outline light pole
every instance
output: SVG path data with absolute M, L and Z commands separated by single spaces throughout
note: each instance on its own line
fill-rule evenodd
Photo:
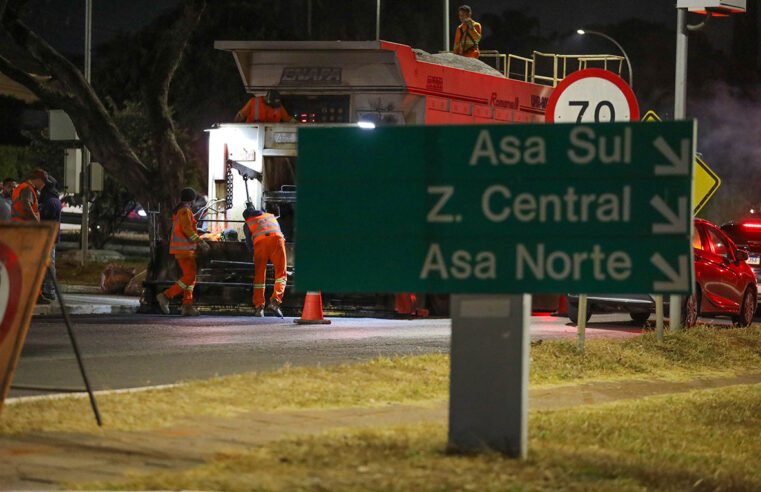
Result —
M 629 78 L 629 85 L 633 90 L 633 77 L 631 63 L 629 58 L 626 52 L 622 46 L 616 40 L 609 36 L 603 33 L 595 31 L 580 29 L 576 31 L 580 35 L 596 35 L 604 38 L 616 45 L 623 55 L 627 65 Z
M 82 208 L 81 231 L 81 263 L 86 265 L 89 246 L 89 200 L 90 178 L 89 168 L 90 160 L 90 154 L 88 148 L 83 146 L 81 155 L 82 159 L 81 173 L 82 179 L 82 195 L 83 199 Z M 85 19 L 85 41 L 84 64 L 84 77 L 89 85 L 91 78 L 92 27 L 92 0 L 86 0 Z

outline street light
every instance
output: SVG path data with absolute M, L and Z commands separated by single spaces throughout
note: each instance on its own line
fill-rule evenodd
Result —
M 629 77 L 629 85 L 633 90 L 633 78 L 632 69 L 629 57 L 623 47 L 615 40 L 609 36 L 605 34 L 600 32 L 581 29 L 578 29 L 577 32 L 580 35 L 596 35 L 604 38 L 616 45 L 617 47 L 622 53 L 627 64 L 628 71 Z

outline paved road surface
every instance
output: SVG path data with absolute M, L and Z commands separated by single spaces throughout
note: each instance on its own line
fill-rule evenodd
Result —
M 292 318 L 210 317 L 189 318 L 139 315 L 101 315 L 74 317 L 75 330 L 89 375 L 96 389 L 114 389 L 173 383 L 184 380 L 251 371 L 270 370 L 288 364 L 296 366 L 337 364 L 383 356 L 445 352 L 449 349 L 450 319 L 394 320 L 336 318 L 331 325 L 300 326 L 293 323 Z M 82 385 L 61 318 L 34 318 L 13 383 L 23 384 L 74 387 Z M 632 336 L 641 332 L 628 321 L 627 315 L 594 316 L 587 332 L 587 338 Z M 564 318 L 532 317 L 531 338 L 575 338 L 577 329 Z M 27 391 L 13 391 L 11 397 L 34 394 Z

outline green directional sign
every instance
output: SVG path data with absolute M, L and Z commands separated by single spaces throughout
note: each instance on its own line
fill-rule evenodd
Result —
M 693 284 L 692 243 L 692 174 L 695 143 L 695 124 L 691 121 L 653 123 L 612 123 L 581 125 L 526 125 L 352 128 L 300 128 L 299 137 L 296 268 L 298 289 L 337 292 L 543 293 L 548 292 L 689 293 Z

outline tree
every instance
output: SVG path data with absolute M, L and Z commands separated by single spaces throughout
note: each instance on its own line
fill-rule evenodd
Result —
M 186 47 L 205 10 L 206 0 L 183 0 L 176 13 L 166 20 L 167 25 L 157 36 L 155 44 L 143 48 L 139 63 L 141 101 L 147 121 L 151 158 L 141 158 L 125 137 L 102 101 L 77 67 L 24 24 L 22 18 L 27 0 L 0 0 L 0 71 L 28 88 L 49 107 L 63 109 L 71 118 L 83 143 L 90 151 L 94 161 L 100 162 L 108 173 L 120 182 L 144 205 L 161 208 L 163 222 L 168 225 L 169 213 L 186 178 L 187 158 L 177 142 L 175 126 L 169 106 L 169 89 Z M 50 77 L 44 79 L 33 78 L 23 67 L 30 59 Z

